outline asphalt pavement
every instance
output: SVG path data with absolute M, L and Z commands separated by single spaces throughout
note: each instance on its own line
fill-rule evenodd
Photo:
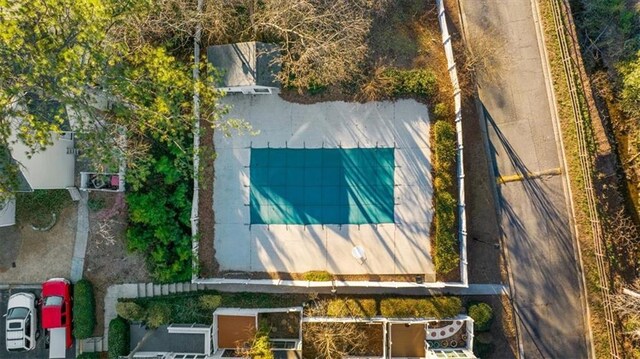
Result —
M 42 329 L 41 324 L 40 309 L 38 312 L 38 325 L 41 333 L 37 341 L 36 349 L 26 352 L 17 353 L 13 352 L 9 353 L 6 349 L 5 334 L 5 317 L 0 318 L 0 358 L 5 359 L 44 359 L 48 358 L 48 350 L 45 344 L 45 331 Z M 7 310 L 7 303 L 11 295 L 20 292 L 25 292 L 34 293 L 39 298 L 41 298 L 41 291 L 32 289 L 24 290 L 0 290 L 0 312 L 3 317 Z M 67 350 L 66 358 L 75 358 L 75 345 L 73 347 Z
M 537 30 L 535 11 L 531 0 L 460 0 L 468 43 L 478 46 L 495 46 L 494 50 L 488 52 L 490 66 L 481 72 L 478 90 L 488 131 L 490 153 L 496 177 L 509 178 L 509 182 L 496 185 L 503 242 L 511 275 L 513 296 L 518 327 L 523 353 L 526 358 L 589 358 L 589 351 L 586 336 L 585 313 L 582 284 L 576 252 L 576 245 L 570 213 L 559 140 L 548 88 Z

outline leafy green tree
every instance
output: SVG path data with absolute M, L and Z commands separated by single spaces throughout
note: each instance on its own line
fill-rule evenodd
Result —
M 61 132 L 65 117 L 74 118 L 78 141 L 77 146 L 94 167 L 113 170 L 122 157 L 128 165 L 128 183 L 134 187 L 140 186 L 148 175 L 153 161 L 149 152 L 153 143 L 172 144 L 176 149 L 180 170 L 190 170 L 191 151 L 185 140 L 191 135 L 194 122 L 192 100 L 195 91 L 199 91 L 202 120 L 214 126 L 225 109 L 217 104 L 219 93 L 213 89 L 211 77 L 205 75 L 197 82 L 192 79 L 192 66 L 170 53 L 159 42 L 137 43 L 133 48 L 127 41 L 126 28 L 132 19 L 143 16 L 153 4 L 151 0 L 136 2 L 112 0 L 50 0 L 34 1 L 0 0 L 0 134 L 0 148 L 12 146 L 12 135 L 28 146 L 30 153 L 42 152 L 51 142 L 51 133 Z M 25 105 L 33 93 L 44 102 L 60 103 L 57 112 L 44 116 Z M 0 181 L 0 193 L 9 192 L 16 181 Z M 18 166 L 3 158 L 3 166 Z M 243 126 L 237 122 L 230 122 L 230 126 Z M 121 136 L 128 141 L 113 141 Z M 225 123 L 220 123 L 221 129 L 227 131 Z

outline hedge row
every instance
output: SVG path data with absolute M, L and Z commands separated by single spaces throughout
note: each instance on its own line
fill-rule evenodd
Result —
M 334 317 L 373 317 L 378 315 L 389 318 L 449 318 L 454 317 L 460 313 L 462 308 L 462 304 L 460 299 L 456 297 L 438 296 L 439 297 L 419 298 L 383 298 L 379 300 L 369 298 L 361 299 L 335 299 L 330 301 L 327 308 L 327 315 Z
M 129 329 L 129 324 L 125 319 L 118 317 L 109 322 L 108 349 L 108 359 L 117 359 L 121 356 L 127 355 L 129 352 L 130 344 Z
M 434 254 L 434 264 L 436 273 L 443 275 L 459 268 L 459 247 L 457 237 L 457 226 L 456 221 L 457 201 L 453 194 L 456 157 L 456 131 L 453 125 L 444 121 L 437 121 L 434 126 L 434 205 L 435 209 L 434 220 L 435 227 Z
M 92 283 L 85 279 L 83 279 L 74 284 L 73 297 L 73 334 L 76 339 L 84 339 L 92 336 L 96 324 L 95 309 L 95 301 Z

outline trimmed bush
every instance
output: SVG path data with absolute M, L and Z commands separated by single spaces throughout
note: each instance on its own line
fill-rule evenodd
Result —
M 333 317 L 362 317 L 367 318 L 377 316 L 377 307 L 375 299 L 344 299 L 340 298 L 329 301 L 327 309 L 327 315 Z
M 310 272 L 305 272 L 303 275 L 304 280 L 313 281 L 331 281 L 333 278 L 332 274 L 326 271 L 308 271 Z
M 129 329 L 129 325 L 127 321 L 121 317 L 117 317 L 109 322 L 108 349 L 108 359 L 117 359 L 121 356 L 127 355 L 129 352 L 130 344 Z
M 100 359 L 100 353 L 96 352 L 84 352 L 86 353 L 82 353 L 77 356 L 76 359 Z
M 433 251 L 434 255 L 434 266 L 437 274 L 445 274 L 459 268 L 459 247 L 457 237 L 457 225 L 456 221 L 457 201 L 453 194 L 454 182 L 453 174 L 456 160 L 456 132 L 454 126 L 448 122 L 438 121 L 434 126 L 434 170 L 435 174 L 434 183 L 434 206 L 435 212 L 434 216 L 435 234 Z
M 219 307 L 222 303 L 222 297 L 221 295 L 217 295 L 205 294 L 207 295 L 202 295 L 199 299 L 199 303 L 201 308 L 204 310 L 209 311 L 213 311 Z
M 490 329 L 491 324 L 493 320 L 493 311 L 490 305 L 483 302 L 471 304 L 468 309 L 468 314 L 474 321 L 474 328 L 476 332 L 486 331 Z
M 462 308 L 461 300 L 456 297 L 451 297 L 439 296 L 441 297 L 421 298 L 386 298 L 381 300 L 380 307 L 382 316 L 390 318 L 436 318 L 441 319 L 454 317 L 460 313 Z
M 136 322 L 144 321 L 146 317 L 146 312 L 144 308 L 134 302 L 118 302 L 116 305 L 116 313 L 121 317 L 129 321 Z
M 96 324 L 95 311 L 95 302 L 92 284 L 87 279 L 82 279 L 75 284 L 73 290 L 73 334 L 76 339 L 84 339 L 92 336 Z
M 162 325 L 170 324 L 172 316 L 171 308 L 169 304 L 162 302 L 155 302 L 150 305 L 147 310 L 147 326 L 153 329 L 157 328 Z
M 434 96 L 438 90 L 437 80 L 435 75 L 432 71 L 425 69 L 402 70 L 402 69 L 391 68 L 384 71 L 384 76 L 390 79 L 390 83 L 393 89 L 393 93 L 397 96 L 402 96 L 415 95 L 429 97 Z

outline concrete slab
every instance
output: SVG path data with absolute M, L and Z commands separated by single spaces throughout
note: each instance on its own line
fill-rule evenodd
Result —
M 413 100 L 365 103 L 328 102 L 309 105 L 289 103 L 276 96 L 243 96 L 229 95 L 222 100 L 233 107 L 229 114 L 229 118 L 243 118 L 260 134 L 225 137 L 218 131 L 214 137 L 217 156 L 215 161 L 216 177 L 214 182 L 215 242 L 216 258 L 222 271 L 290 272 L 300 273 L 312 270 L 325 270 L 338 274 L 410 274 L 434 272 L 429 254 L 429 235 L 432 217 L 432 190 L 428 108 Z M 395 148 L 394 193 L 394 222 L 412 230 L 408 235 L 404 230 L 398 247 L 395 225 L 269 225 L 250 225 L 249 199 L 250 148 L 341 148 L 376 147 Z M 362 265 L 350 255 L 355 244 L 363 246 L 369 259 Z M 397 263 L 397 248 L 411 253 L 401 258 L 407 263 Z

